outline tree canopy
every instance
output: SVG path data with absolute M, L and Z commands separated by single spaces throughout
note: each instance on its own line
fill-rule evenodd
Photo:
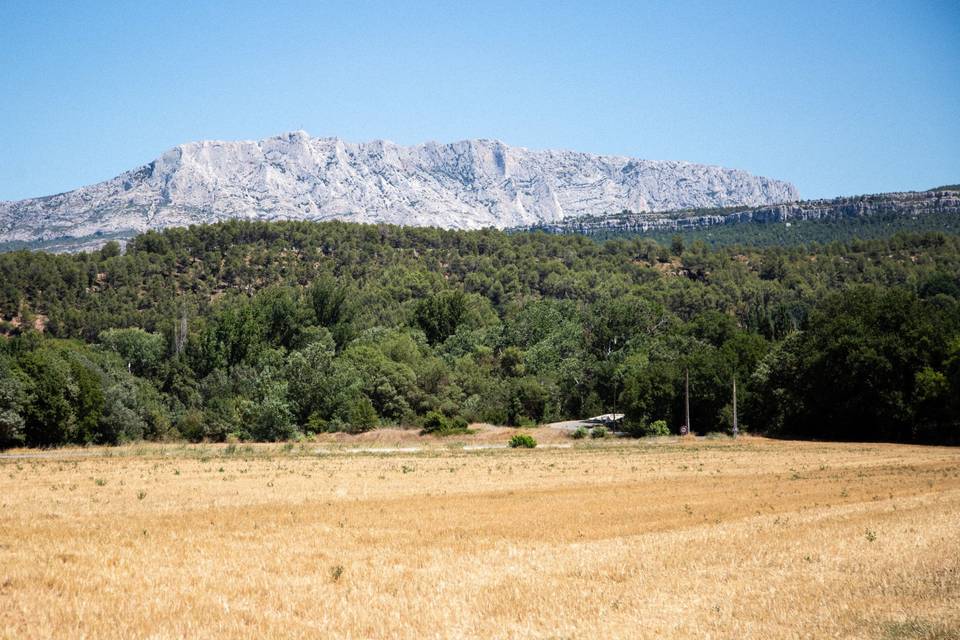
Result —
M 121 247 L 64 256 L 25 251 L 0 254 L 0 443 L 38 446 L 151 438 L 278 440 L 326 430 L 361 431 L 379 426 L 476 421 L 520 425 L 622 411 L 633 434 L 677 430 L 683 420 L 683 372 L 690 372 L 692 426 L 699 432 L 727 430 L 731 422 L 731 384 L 737 379 L 741 427 L 764 433 L 816 438 L 952 443 L 960 438 L 960 237 L 943 233 L 898 234 L 881 239 L 776 247 L 735 244 L 712 248 L 700 240 L 596 239 L 574 236 L 326 223 L 232 221 L 213 225 L 144 233 Z

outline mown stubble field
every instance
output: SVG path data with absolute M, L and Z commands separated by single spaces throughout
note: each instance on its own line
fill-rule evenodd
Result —
M 468 451 L 437 443 L 420 452 L 348 453 L 340 446 L 253 447 L 153 446 L 54 452 L 40 458 L 0 459 L 0 616 L 3 638 L 231 638 L 276 637 L 428 638 L 517 637 L 571 638 L 960 638 L 960 450 L 948 448 L 742 440 L 583 443 L 567 449 Z

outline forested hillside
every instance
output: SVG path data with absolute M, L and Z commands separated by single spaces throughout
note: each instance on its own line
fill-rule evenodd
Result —
M 327 430 L 358 431 L 391 424 L 454 430 L 474 421 L 521 425 L 623 410 L 632 434 L 644 434 L 660 419 L 676 431 L 682 422 L 683 371 L 690 370 L 692 429 L 699 433 L 730 428 L 732 380 L 737 378 L 741 426 L 762 433 L 833 439 L 953 442 L 960 437 L 960 236 L 934 232 L 843 243 L 764 248 L 636 238 L 605 241 L 540 233 L 463 232 L 340 223 L 232 222 L 138 235 L 123 251 L 114 242 L 95 252 L 64 256 L 24 251 L 0 254 L 0 440 L 5 444 L 43 445 L 164 438 L 277 440 Z

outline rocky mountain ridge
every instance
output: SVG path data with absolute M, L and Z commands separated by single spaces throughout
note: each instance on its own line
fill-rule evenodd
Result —
M 781 223 L 810 220 L 835 220 L 882 215 L 915 216 L 938 213 L 960 215 L 960 190 L 940 189 L 924 192 L 898 192 L 814 200 L 755 207 L 737 207 L 706 212 L 695 209 L 667 212 L 662 214 L 636 213 L 628 210 L 604 216 L 580 216 L 556 222 L 522 226 L 516 230 L 540 229 L 552 233 L 574 233 L 588 235 L 613 232 L 634 233 L 669 230 L 685 230 L 711 226 L 745 223 Z
M 52 196 L 0 203 L 0 242 L 31 242 L 95 236 L 128 237 L 145 230 L 214 222 L 232 218 L 268 220 L 337 220 L 451 228 L 514 227 L 624 210 L 654 212 L 685 208 L 772 204 L 797 200 L 800 195 L 792 184 L 731 169 L 676 161 L 656 161 L 564 151 L 534 151 L 491 140 L 469 140 L 448 144 L 429 143 L 407 147 L 384 141 L 354 144 L 335 138 L 316 138 L 299 131 L 257 141 L 226 142 L 208 141 L 179 145 L 147 164 L 100 183 Z

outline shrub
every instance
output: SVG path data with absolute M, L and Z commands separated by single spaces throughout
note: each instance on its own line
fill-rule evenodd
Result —
M 670 431 L 665 420 L 657 420 L 646 425 L 643 431 L 645 436 L 666 436 L 670 435 Z
M 575 439 L 584 439 L 588 435 L 589 431 L 583 426 L 581 426 L 571 433 L 571 437 Z
M 203 413 L 198 410 L 187 410 L 180 418 L 177 422 L 176 427 L 179 432 L 186 439 L 194 442 L 198 442 L 204 438 L 204 418 Z
M 423 433 L 434 433 L 444 431 L 449 428 L 449 423 L 446 417 L 441 413 L 437 411 L 432 411 L 427 413 L 423 421 Z
M 604 426 L 599 426 L 592 429 L 590 433 L 591 437 L 595 439 L 600 438 L 604 438 L 608 435 L 608 431 Z
M 536 441 L 531 435 L 525 434 L 517 434 L 512 437 L 509 442 L 509 446 L 512 448 L 535 448 L 537 445 Z
M 424 417 L 422 433 L 444 436 L 449 435 L 458 435 L 470 433 L 467 420 L 461 416 L 456 416 L 448 418 L 438 411 L 431 411 Z

